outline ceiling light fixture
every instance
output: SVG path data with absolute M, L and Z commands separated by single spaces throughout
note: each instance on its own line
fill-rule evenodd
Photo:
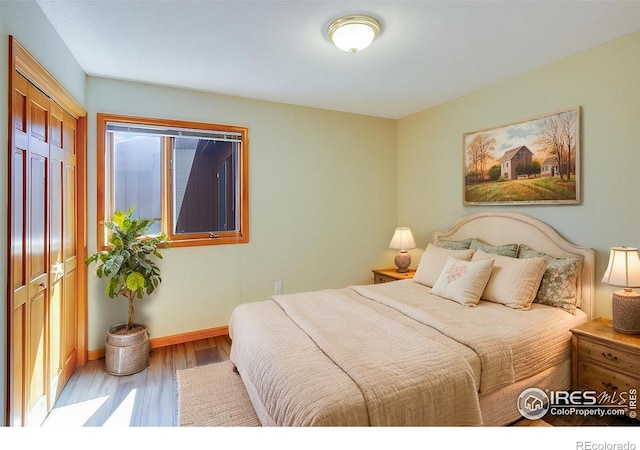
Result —
M 329 38 L 337 48 L 346 52 L 355 53 L 368 47 L 379 34 L 381 30 L 380 23 L 372 17 L 365 15 L 349 15 L 338 18 L 329 25 L 327 32 Z

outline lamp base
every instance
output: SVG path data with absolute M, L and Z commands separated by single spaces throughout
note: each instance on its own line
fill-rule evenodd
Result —
M 394 262 L 397 267 L 397 272 L 402 273 L 406 273 L 410 269 L 408 269 L 411 263 L 411 257 L 407 250 L 402 250 L 397 252 Z
M 631 334 L 640 334 L 640 294 L 633 291 L 627 291 L 621 290 L 613 293 L 612 298 L 612 317 L 614 330 L 622 333 Z

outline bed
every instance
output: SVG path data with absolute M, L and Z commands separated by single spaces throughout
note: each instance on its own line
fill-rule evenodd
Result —
M 267 300 L 239 305 L 231 315 L 229 330 L 232 341 L 230 358 L 241 377 L 262 426 L 505 426 L 521 418 L 516 399 L 528 387 L 559 390 L 571 388 L 571 329 L 594 317 L 594 250 L 572 244 L 544 222 L 522 213 L 482 213 L 467 215 L 446 231 L 437 231 L 420 259 L 414 279 L 275 296 Z

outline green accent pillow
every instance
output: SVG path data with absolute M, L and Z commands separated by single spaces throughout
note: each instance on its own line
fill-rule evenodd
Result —
M 547 267 L 544 274 L 534 302 L 563 309 L 568 312 L 575 315 L 578 307 L 578 293 L 577 289 L 579 272 L 581 264 L 581 259 L 577 257 L 558 258 L 535 250 L 525 245 L 521 245 L 519 251 L 518 258 L 544 258 L 547 262 Z
M 472 239 L 466 239 L 461 241 L 447 240 L 440 240 L 435 244 L 440 247 L 455 250 L 464 250 L 469 249 Z
M 498 246 L 491 245 L 484 242 L 478 239 L 471 239 L 470 247 L 468 248 L 475 249 L 479 249 L 487 253 L 495 254 L 505 256 L 516 258 L 518 255 L 518 244 L 509 244 Z

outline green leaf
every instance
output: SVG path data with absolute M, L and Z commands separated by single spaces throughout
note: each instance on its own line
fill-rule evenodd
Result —
M 117 288 L 117 278 L 111 278 L 107 284 L 105 290 L 105 291 L 110 298 L 114 298 L 118 295 Z
M 118 210 L 114 212 L 114 213 L 112 221 L 116 226 L 120 228 L 124 228 L 124 225 L 126 218 L 125 214 L 122 211 Z
M 132 272 L 127 276 L 126 283 L 127 288 L 133 291 L 137 291 L 143 289 L 145 286 L 145 278 L 141 273 L 137 272 Z
M 124 257 L 121 255 L 117 255 L 104 263 L 104 268 L 103 270 L 105 275 L 109 275 L 118 273 L 124 261 Z

